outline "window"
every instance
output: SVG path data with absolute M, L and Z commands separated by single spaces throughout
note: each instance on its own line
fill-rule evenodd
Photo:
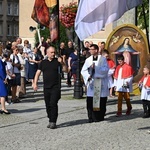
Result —
M 12 3 L 8 3 L 8 10 L 7 14 L 9 15 L 13 15 L 12 7 Z
M 0 1 L 0 13 L 1 15 L 3 11 L 2 10 L 2 1 Z
M 3 26 L 1 22 L 0 25 L 0 36 L 3 36 Z
M 12 25 L 7 25 L 7 36 L 11 36 L 12 34 Z
M 14 27 L 14 36 L 18 36 L 19 35 L 18 30 L 19 32 L 19 28 L 18 25 L 15 24 Z
M 14 6 L 14 15 L 17 16 L 19 15 L 18 9 L 19 11 L 18 7 L 18 3 L 15 3 Z

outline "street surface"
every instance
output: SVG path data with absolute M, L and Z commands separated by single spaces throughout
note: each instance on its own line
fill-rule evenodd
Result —
M 27 97 L 22 99 L 21 103 L 12 104 L 6 107 L 13 114 L 9 115 L 0 114 L 0 150 L 150 150 L 150 118 L 144 119 L 142 118 L 143 112 L 141 101 L 139 96 L 133 96 L 131 101 L 133 109 L 131 116 L 125 116 L 126 106 L 124 102 L 123 107 L 123 117 L 116 117 L 116 106 L 117 98 L 109 98 L 107 105 L 107 112 L 105 121 L 96 123 L 87 123 L 86 101 L 85 96 L 81 99 L 73 99 L 73 87 L 69 87 L 65 84 L 66 80 L 62 80 L 62 97 L 59 103 L 59 114 L 57 124 L 57 129 L 49 129 L 46 127 L 48 124 L 48 119 L 46 115 L 45 105 L 43 99 L 42 85 L 42 81 L 40 79 L 39 84 L 39 90 L 35 93 L 31 87 L 32 86 L 27 86 Z

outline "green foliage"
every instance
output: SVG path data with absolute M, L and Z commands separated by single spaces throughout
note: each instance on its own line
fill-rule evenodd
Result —
M 142 5 L 138 6 L 137 11 L 137 21 L 138 27 L 139 25 L 141 29 L 145 29 L 146 26 L 149 27 L 149 0 L 143 0 L 143 4 L 145 13 L 146 20 L 146 24 L 145 26 L 144 16 L 143 9 Z
M 59 29 L 59 36 L 60 36 L 58 41 L 56 43 L 52 43 L 53 46 L 57 49 L 58 49 L 60 43 L 63 42 L 66 44 L 68 40 L 67 36 L 66 35 L 66 31 L 64 25 L 63 27 L 61 23 L 60 22 Z M 50 37 L 50 32 L 48 28 L 43 29 L 45 30 L 40 30 L 40 31 L 41 38 L 43 36 L 45 40 L 49 35 Z M 35 34 L 35 43 L 39 42 L 38 35 L 37 31 Z
M 45 40 L 49 35 L 50 37 L 49 29 L 47 28 L 43 29 L 45 30 L 40 30 L 40 31 L 41 38 L 43 36 Z M 39 42 L 38 33 L 36 31 L 35 36 L 35 43 Z

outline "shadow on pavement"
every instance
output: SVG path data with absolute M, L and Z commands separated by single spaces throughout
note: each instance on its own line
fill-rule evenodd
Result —
M 66 127 L 79 125 L 83 124 L 87 124 L 88 123 L 88 119 L 83 119 L 79 120 L 75 120 L 67 122 L 57 125 L 58 128 L 61 128 Z
M 150 125 L 149 127 L 146 127 L 138 128 L 138 130 L 145 130 L 150 129 Z
M 34 108 L 21 110 L 15 109 L 9 109 L 12 114 L 19 113 L 25 113 L 26 111 L 26 113 L 38 111 L 44 109 L 45 111 L 45 107 L 41 107 L 43 108 Z
M 106 118 L 105 116 L 106 119 L 105 120 L 110 122 L 114 122 L 126 120 L 130 120 L 138 118 L 142 118 L 143 110 L 135 109 L 131 112 L 131 114 L 130 115 L 126 115 L 125 111 L 122 112 L 122 116 L 118 117 L 116 117 L 116 112 L 117 111 L 113 112 L 106 113 Z M 107 115 L 111 115 L 112 114 L 114 115 L 107 117 Z

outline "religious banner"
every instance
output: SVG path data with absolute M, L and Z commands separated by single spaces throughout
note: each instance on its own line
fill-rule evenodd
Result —
M 57 0 L 35 0 L 35 2 L 31 16 L 31 18 L 39 24 L 49 28 L 50 32 L 51 40 L 51 42 L 55 42 L 58 38 L 58 12 L 59 14 Z
M 108 38 L 106 44 L 106 49 L 110 52 L 110 56 L 116 63 L 117 65 L 117 59 L 118 55 L 122 54 L 124 56 L 125 62 L 133 67 L 134 73 L 134 82 L 138 82 L 141 77 L 143 74 L 143 68 L 147 63 L 149 51 L 148 46 L 147 39 L 145 35 L 139 28 L 134 25 L 130 24 L 126 24 L 118 27 L 113 31 L 112 32 Z

